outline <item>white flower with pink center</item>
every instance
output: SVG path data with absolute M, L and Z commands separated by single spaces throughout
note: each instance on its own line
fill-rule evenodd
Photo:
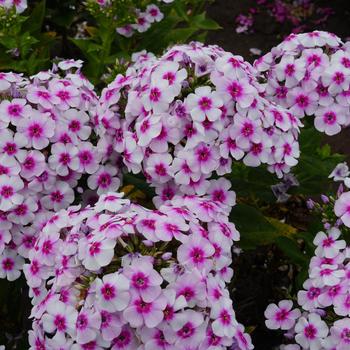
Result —
M 76 332 L 76 339 L 77 343 L 82 344 L 84 346 L 90 342 L 94 341 L 99 333 L 101 322 L 101 315 L 99 312 L 92 309 L 81 309 L 77 317 L 76 322 L 75 328 Z
M 169 105 L 174 99 L 176 95 L 171 87 L 169 87 L 168 82 L 164 80 L 162 80 L 155 83 L 150 86 L 148 94 L 147 94 L 142 97 L 142 101 L 147 112 L 152 110 L 155 113 L 160 113 L 164 112 L 168 109 Z
M 24 184 L 19 176 L 12 176 L 10 177 L 6 175 L 0 175 L 0 210 L 7 211 L 11 209 L 16 205 L 23 203 L 23 197 L 19 192 L 24 188 Z
M 283 300 L 278 303 L 278 305 L 274 304 L 270 304 L 265 311 L 264 315 L 266 319 L 265 324 L 270 329 L 277 329 L 288 330 L 292 328 L 295 324 L 296 320 L 300 317 L 301 313 L 298 309 L 293 309 L 293 302 L 289 300 Z
M 21 270 L 25 260 L 14 251 L 12 250 L 6 250 L 1 254 L 0 259 L 0 278 L 6 278 L 10 281 L 13 281 L 20 277 L 20 270 Z
M 39 177 L 43 173 L 46 168 L 46 163 L 44 154 L 41 152 L 36 150 L 32 150 L 28 152 L 21 152 L 17 157 L 21 164 L 21 170 L 20 174 L 24 179 L 29 180 L 35 177 Z
M 80 102 L 79 94 L 79 90 L 74 86 L 70 84 L 66 85 L 63 81 L 57 80 L 52 80 L 49 84 L 49 88 L 53 95 L 58 98 L 58 103 L 55 104 L 58 109 L 63 110 L 67 110 L 71 107 L 75 108 L 79 106 Z
M 57 181 L 53 187 L 48 191 L 47 190 L 48 194 L 42 197 L 41 202 L 43 206 L 47 209 L 57 211 L 61 209 L 66 208 L 73 202 L 75 197 L 74 192 L 68 183 L 61 181 Z
M 317 247 L 315 251 L 316 255 L 321 256 L 328 258 L 335 258 L 339 253 L 339 251 L 345 248 L 346 244 L 345 240 L 338 240 L 342 232 L 337 228 L 332 228 L 326 234 L 323 232 L 319 232 L 315 237 L 313 242 Z
M 214 321 L 212 325 L 213 331 L 217 336 L 225 337 L 233 337 L 237 326 L 237 322 L 235 316 L 232 305 L 232 301 L 228 298 L 224 298 L 218 302 L 213 304 L 210 316 Z
M 192 235 L 188 240 L 178 248 L 177 256 L 180 263 L 186 266 L 195 267 L 199 270 L 207 271 L 211 268 L 212 262 L 209 258 L 212 257 L 215 251 L 213 246 L 208 240 L 204 238 L 199 235 Z
M 194 153 L 189 160 L 189 164 L 190 168 L 197 169 L 205 175 L 209 174 L 213 171 L 218 167 L 219 151 L 215 146 L 211 147 L 205 143 L 201 143 L 194 149 Z
M 336 64 L 334 64 L 324 72 L 324 74 L 322 77 L 322 82 L 324 85 L 328 87 L 328 92 L 329 90 L 330 94 L 334 95 L 340 92 L 349 88 L 349 83 L 350 81 L 348 72 L 340 65 Z
M 159 218 L 156 222 L 155 229 L 155 234 L 158 239 L 164 241 L 170 241 L 175 238 L 181 241 L 186 232 L 189 230 L 189 226 L 181 216 L 175 217 L 164 216 Z
M 158 22 L 160 22 L 164 17 L 164 15 L 156 5 L 152 4 L 146 7 L 146 18 L 149 23 Z
M 222 113 L 221 109 L 219 108 L 223 106 L 223 102 L 218 92 L 212 92 L 211 87 L 206 86 L 196 88 L 195 93 L 189 94 L 185 100 L 185 104 L 187 109 L 190 113 L 193 119 L 197 122 L 201 122 L 207 119 L 211 121 L 214 121 L 219 119 Z
M 101 166 L 93 175 L 89 176 L 87 183 L 89 188 L 95 190 L 97 189 L 97 194 L 101 195 L 106 193 L 115 191 L 119 188 L 120 182 L 119 178 L 116 177 L 118 170 L 115 166 L 109 165 Z
M 41 106 L 46 109 L 51 109 L 54 105 L 59 103 L 59 98 L 56 96 L 52 95 L 52 94 L 49 90 L 44 87 L 38 86 L 29 86 L 28 89 L 27 97 L 28 101 L 34 104 L 37 104 Z
M 162 284 L 163 280 L 159 273 L 153 269 L 153 265 L 145 259 L 137 259 L 130 265 L 125 267 L 123 273 L 130 281 L 130 287 L 133 292 L 140 295 L 144 301 L 149 302 L 153 301 L 160 295 L 161 291 L 160 285 Z
M 314 91 L 309 91 L 306 87 L 302 88 L 303 87 L 295 87 L 288 92 L 287 97 L 288 102 L 291 107 L 291 112 L 296 116 L 300 118 L 304 117 L 306 115 L 312 115 L 316 112 L 317 108 L 317 95 Z
M 285 85 L 288 89 L 293 87 L 304 78 L 305 71 L 306 69 L 304 65 L 300 60 L 296 60 L 292 55 L 287 55 L 282 57 L 281 61 L 276 66 L 276 76 L 279 81 L 285 81 Z
M 350 318 L 346 318 L 339 320 L 335 321 L 333 325 L 330 330 L 330 334 L 334 339 L 337 345 L 336 344 L 336 349 L 339 350 L 345 350 L 349 349 L 350 343 Z
M 234 124 L 230 127 L 229 131 L 231 139 L 234 140 L 237 146 L 245 150 L 249 149 L 251 142 L 256 143 L 260 143 L 262 135 L 260 129 L 261 124 L 260 120 L 253 120 L 243 117 L 238 114 L 236 114 L 234 118 Z
M 0 152 L 9 156 L 10 157 L 16 157 L 20 154 L 25 152 L 22 148 L 26 146 L 27 142 L 19 133 L 15 133 L 15 134 L 11 131 L 7 129 L 3 129 L 5 130 L 0 130 Z
M 346 123 L 346 113 L 347 113 L 346 109 L 335 104 L 333 105 L 319 108 L 315 113 L 316 117 L 314 121 L 316 129 L 320 131 L 325 133 L 330 136 L 337 134 L 341 131 L 341 126 Z
M 230 78 L 219 76 L 221 75 L 215 76 L 213 74 L 212 78 L 213 82 L 216 87 L 218 92 L 222 94 L 223 98 L 227 100 L 231 99 L 237 103 L 240 107 L 245 108 L 249 107 L 254 101 L 254 96 L 256 92 L 255 88 L 251 85 L 247 79 L 243 78 L 239 80 L 229 79 Z
M 307 318 L 302 316 L 298 321 L 295 327 L 295 332 L 297 333 L 295 337 L 297 343 L 301 345 L 303 349 L 317 350 L 321 349 L 322 340 L 327 336 L 329 331 L 327 326 L 325 322 L 321 320 L 320 316 L 314 313 L 310 313 Z
M 66 305 L 63 302 L 54 300 L 48 302 L 46 309 L 46 313 L 42 317 L 43 326 L 44 330 L 50 333 L 56 332 L 59 333 L 67 333 L 73 335 L 76 329 L 77 312 L 72 306 Z
M 29 118 L 24 119 L 23 122 L 18 125 L 18 131 L 26 138 L 27 142 L 27 146 L 31 146 L 36 149 L 40 150 L 48 146 L 50 138 L 54 135 L 55 127 L 55 123 L 48 115 L 33 111 Z
M 22 98 L 16 98 L 9 101 L 5 100 L 0 103 L 0 107 L 1 121 L 6 128 L 9 122 L 14 125 L 17 126 L 23 121 L 26 116 L 32 112 L 32 109 L 30 105 L 27 105 L 27 101 Z
M 181 85 L 183 81 L 187 78 L 187 71 L 183 68 L 179 70 L 179 63 L 170 61 L 165 64 L 161 65 L 156 68 L 152 77 L 152 82 L 156 84 L 156 82 L 162 80 L 166 81 L 169 86 L 173 91 L 174 95 L 178 95 L 181 90 Z
M 33 222 L 35 218 L 35 214 L 34 214 L 38 209 L 38 205 L 36 201 L 31 197 L 27 197 L 22 203 L 15 206 L 12 210 L 8 215 L 8 220 L 14 223 L 22 225 L 27 225 L 32 222 Z
M 161 117 L 156 115 L 152 115 L 143 119 L 135 125 L 136 133 L 138 137 L 138 140 L 137 144 L 140 146 L 148 146 L 152 140 L 153 140 L 159 136 L 161 132 L 162 128 Z
M 77 169 L 79 166 L 79 160 L 77 156 L 78 154 L 78 148 L 72 144 L 54 143 L 51 148 L 51 155 L 48 160 L 50 168 L 55 171 L 58 175 L 63 176 L 67 176 L 70 170 Z
M 89 117 L 86 112 L 82 111 L 73 108 L 68 110 L 63 113 L 63 118 L 62 122 L 66 125 L 66 127 L 70 134 L 74 135 L 74 141 L 77 142 L 80 140 L 87 140 L 91 133 L 91 127 L 87 125 L 89 120 Z
M 73 167 L 73 170 L 82 173 L 87 172 L 85 173 L 92 174 L 94 173 L 98 170 L 99 166 L 99 162 L 101 158 L 101 154 L 98 151 L 97 147 L 92 145 L 90 142 L 83 142 L 78 145 L 78 150 L 77 157 L 79 161 L 77 169 Z
M 172 161 L 173 160 L 171 155 L 167 153 L 162 153 L 164 154 L 151 154 L 147 160 L 145 166 L 145 170 L 150 177 L 155 181 L 159 183 L 163 183 L 167 182 L 171 178 L 171 174 L 170 165 Z
M 203 317 L 201 313 L 190 310 L 185 310 L 175 315 L 174 320 L 170 322 L 171 327 L 173 331 L 173 334 L 166 334 L 166 339 L 174 340 L 177 347 L 183 348 L 187 346 L 192 346 L 196 347 L 204 340 L 205 336 L 205 325 Z
M 164 296 L 160 295 L 152 301 L 147 302 L 138 294 L 134 294 L 130 303 L 128 307 L 124 310 L 123 315 L 124 319 L 133 327 L 140 327 L 144 325 L 149 328 L 154 328 L 158 326 L 162 321 L 164 317 L 163 311 L 166 306 L 166 300 Z
M 124 275 L 116 273 L 106 275 L 101 279 L 96 279 L 94 283 L 95 283 L 96 292 L 98 304 L 98 308 L 102 310 L 107 310 L 110 312 L 121 311 L 125 309 L 128 305 L 130 300 L 130 295 L 129 291 L 130 285 L 129 281 Z
M 89 240 L 80 240 L 79 243 L 79 251 L 78 249 L 79 258 L 82 259 L 83 264 L 87 269 L 95 271 L 100 269 L 100 268 L 109 264 L 113 258 L 114 252 L 114 248 L 116 244 L 116 241 L 112 239 L 107 239 L 103 237 L 94 237 Z

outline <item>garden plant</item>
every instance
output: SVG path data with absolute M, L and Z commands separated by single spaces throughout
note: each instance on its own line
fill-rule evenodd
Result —
M 326 140 L 344 132 L 350 124 L 350 43 L 327 31 L 316 30 L 290 35 L 252 63 L 214 44 L 205 44 L 207 33 L 221 27 L 206 15 L 210 0 L 124 0 L 48 1 L 0 0 L 0 348 L 40 350 L 236 350 L 269 349 L 292 350 L 350 350 L 350 170 L 346 162 L 348 155 L 334 152 Z M 264 300 L 247 300 L 248 289 L 266 289 L 251 277 L 256 265 L 270 274 L 270 283 Z M 290 6 L 313 6 L 311 0 L 301 4 L 277 1 L 267 9 L 277 18 L 295 19 Z M 249 317 L 244 310 L 252 302 L 256 307 L 257 317 Z M 326 16 L 318 25 L 324 23 L 332 12 L 324 8 L 318 15 Z M 298 31 L 306 30 L 300 18 Z M 263 337 L 274 339 L 267 346 Z

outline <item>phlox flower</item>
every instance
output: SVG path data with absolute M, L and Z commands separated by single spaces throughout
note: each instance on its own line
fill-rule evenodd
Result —
M 0 278 L 6 278 L 10 281 L 13 281 L 17 279 L 20 275 L 20 269 L 21 269 L 24 262 L 24 260 L 21 256 L 17 255 L 15 251 L 9 250 L 5 250 L 0 257 Z
M 297 334 L 295 337 L 297 343 L 301 345 L 304 348 L 310 348 L 310 350 L 317 350 L 321 348 L 321 343 L 323 339 L 327 336 L 329 331 L 327 326 L 325 322 L 321 320 L 320 316 L 314 313 L 310 313 L 308 318 L 302 317 L 299 319 L 295 327 L 295 330 Z
M 293 302 L 288 300 L 280 301 L 278 305 L 274 304 L 270 304 L 265 311 L 264 315 L 267 320 L 265 322 L 269 329 L 277 329 L 288 330 L 292 328 L 295 324 L 296 319 L 300 317 L 301 314 L 299 310 L 297 309 L 292 310 L 293 306 Z

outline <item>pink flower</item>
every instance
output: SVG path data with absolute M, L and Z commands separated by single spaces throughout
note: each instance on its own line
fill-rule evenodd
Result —
M 346 110 L 335 104 L 330 106 L 319 108 L 315 113 L 316 117 L 314 121 L 316 129 L 320 131 L 325 133 L 330 136 L 337 134 L 341 131 L 341 126 L 345 124 L 346 120 Z
M 163 311 L 166 306 L 166 299 L 161 295 L 156 298 L 152 301 L 146 302 L 139 294 L 134 294 L 130 303 L 129 307 L 126 308 L 123 313 L 125 320 L 129 322 L 132 327 L 141 327 L 144 323 L 147 328 L 154 328 L 159 325 L 162 321 L 164 316 Z
M 301 345 L 304 348 L 310 348 L 310 350 L 319 350 L 321 347 L 322 341 L 328 334 L 328 328 L 325 322 L 321 320 L 320 316 L 314 313 L 310 313 L 308 318 L 302 317 L 299 319 L 295 327 L 295 330 L 297 334 L 295 337 L 297 343 Z
M 101 316 L 99 312 L 92 309 L 81 309 L 77 317 L 75 326 L 76 334 L 76 341 L 80 344 L 86 344 L 95 340 L 99 332 L 100 327 L 101 323 Z
M 200 270 L 209 270 L 212 263 L 209 258 L 213 256 L 214 252 L 214 248 L 210 242 L 206 239 L 198 235 L 193 234 L 185 243 L 180 246 L 177 253 L 178 261 L 182 264 L 190 266 L 195 267 Z
M 265 311 L 264 315 L 267 320 L 265 322 L 266 326 L 270 329 L 276 329 L 289 330 L 295 325 L 296 319 L 300 318 L 301 312 L 297 309 L 292 310 L 293 306 L 293 302 L 289 300 L 281 300 L 278 305 L 274 304 L 270 304 Z
M 0 210 L 7 211 L 12 208 L 16 205 L 21 204 L 23 200 L 23 196 L 17 192 L 23 189 L 24 184 L 20 177 L 16 176 L 10 177 L 6 175 L 0 175 Z
M 145 259 L 136 259 L 130 266 L 126 266 L 123 273 L 130 281 L 130 287 L 133 292 L 140 295 L 145 302 L 151 302 L 155 300 L 160 295 L 161 291 L 160 285 L 162 284 L 163 280 L 159 273 L 154 270 L 152 264 Z
M 235 334 L 237 323 L 234 312 L 232 306 L 232 301 L 228 298 L 224 298 L 218 302 L 213 304 L 210 316 L 214 321 L 212 325 L 213 331 L 217 336 L 224 337 L 224 336 L 229 337 L 233 337 Z
M 317 247 L 315 251 L 317 256 L 323 256 L 327 258 L 335 258 L 339 253 L 339 251 L 345 248 L 346 244 L 345 240 L 337 240 L 340 236 L 341 233 L 339 229 L 335 228 L 330 229 L 327 236 L 324 232 L 319 232 L 315 237 L 313 242 Z
M 172 328 L 173 332 L 172 334 L 166 334 L 166 339 L 175 340 L 175 346 L 183 348 L 186 346 L 197 346 L 204 340 L 205 336 L 205 325 L 203 317 L 201 313 L 196 312 L 192 310 L 185 310 L 175 315 L 174 320 L 170 324 Z
M 86 240 L 80 240 L 79 243 L 79 251 L 78 251 L 80 259 L 82 259 L 83 264 L 87 269 L 92 270 L 97 270 L 102 267 L 108 265 L 111 261 L 113 257 L 114 253 L 114 248 L 116 244 L 115 240 L 105 238 L 102 236 L 100 237 L 95 237 L 88 241 Z
M 27 140 L 27 146 L 32 146 L 36 149 L 40 150 L 46 147 L 49 143 L 49 139 L 54 135 L 55 123 L 48 115 L 33 111 L 29 118 L 23 120 L 18 126 L 18 130 Z
M 10 281 L 13 281 L 20 277 L 20 270 L 24 264 L 24 260 L 21 256 L 17 255 L 15 251 L 9 250 L 5 250 L 0 257 L 0 278 L 6 278 Z
M 56 332 L 61 333 L 67 333 L 71 335 L 75 332 L 76 328 L 77 312 L 72 306 L 66 305 L 61 302 L 56 300 L 52 300 L 47 304 L 46 311 L 42 317 L 43 326 L 44 330 L 50 333 Z
M 129 287 L 129 281 L 126 277 L 121 274 L 114 273 L 106 275 L 102 279 L 96 279 L 95 282 L 97 298 L 98 306 L 101 310 L 106 310 L 110 312 L 121 311 L 125 309 L 128 305 L 130 300 Z
M 26 116 L 32 112 L 32 108 L 28 105 L 26 104 L 27 100 L 20 98 L 16 98 L 11 101 L 11 102 L 7 100 L 2 101 L 0 104 L 0 112 L 2 116 L 2 123 L 7 123 L 7 125 L 10 121 L 13 125 L 17 126 L 23 121 L 25 116 Z
M 222 112 L 219 107 L 222 107 L 223 103 L 220 96 L 217 92 L 212 92 L 210 87 L 206 86 L 196 88 L 196 89 L 194 94 L 189 94 L 186 99 L 185 104 L 193 119 L 198 122 L 204 121 L 206 118 L 211 121 L 214 121 L 220 118 Z
M 333 325 L 330 330 L 331 335 L 335 340 L 337 344 L 336 347 L 337 350 L 345 350 L 349 348 L 350 344 L 350 318 L 346 318 L 339 320 L 335 321 Z
M 51 169 L 55 171 L 58 175 L 63 176 L 67 176 L 69 173 L 69 169 L 73 170 L 79 168 L 79 161 L 77 157 L 78 151 L 77 147 L 70 144 L 54 143 L 51 148 L 51 155 L 48 160 Z
M 70 186 L 65 182 L 59 181 L 55 183 L 55 184 L 41 200 L 42 205 L 47 209 L 52 209 L 56 211 L 60 209 L 67 208 L 74 200 L 74 193 Z
M 99 195 L 112 191 L 116 191 L 119 187 L 121 181 L 116 177 L 117 173 L 117 167 L 110 165 L 105 165 L 107 166 L 102 166 L 92 175 L 88 179 L 88 185 L 90 189 L 96 190 Z

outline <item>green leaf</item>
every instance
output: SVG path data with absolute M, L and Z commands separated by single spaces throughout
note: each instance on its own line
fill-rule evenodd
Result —
M 206 12 L 204 12 L 190 19 L 190 23 L 196 27 L 200 29 L 209 30 L 215 30 L 222 29 L 222 27 L 215 21 L 211 19 L 206 17 Z
M 290 258 L 291 262 L 292 262 L 297 265 L 302 266 L 307 266 L 309 260 L 307 256 L 301 252 L 300 248 L 297 243 L 293 240 L 289 238 L 284 236 L 281 236 L 276 238 L 275 242 L 277 246 L 281 249 L 286 256 Z
M 37 3 L 30 16 L 27 20 L 23 25 L 23 31 L 27 31 L 33 34 L 36 33 L 40 33 L 42 27 L 46 9 L 46 0 L 42 0 L 41 2 Z
M 260 245 L 264 245 L 273 243 L 275 239 L 279 234 L 278 230 L 268 221 L 262 213 L 255 208 L 245 204 L 238 204 L 231 210 L 230 220 L 235 224 L 241 235 L 240 246 L 244 249 L 253 249 Z

